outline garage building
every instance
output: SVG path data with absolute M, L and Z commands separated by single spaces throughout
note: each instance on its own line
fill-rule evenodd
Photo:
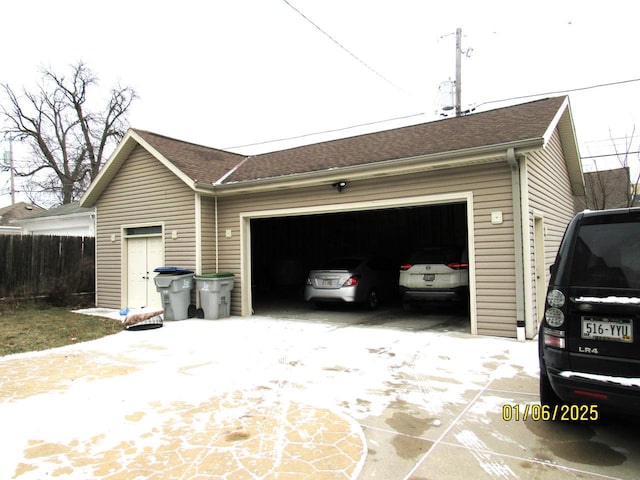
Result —
M 133 128 L 128 132 L 81 200 L 82 207 L 96 207 L 96 305 L 109 308 L 149 305 L 159 301 L 151 273 L 156 266 L 175 265 L 194 270 L 198 274 L 224 271 L 236 274 L 231 310 L 233 315 L 251 315 L 256 295 L 274 295 L 294 291 L 311 267 L 329 254 L 382 250 L 400 262 L 416 247 L 439 244 L 467 246 L 469 257 L 471 333 L 515 337 L 520 325 L 528 338 L 535 336 L 549 270 L 565 228 L 574 212 L 574 197 L 584 195 L 583 177 L 568 97 L 562 96 L 484 112 L 252 156 L 246 156 L 193 144 Z

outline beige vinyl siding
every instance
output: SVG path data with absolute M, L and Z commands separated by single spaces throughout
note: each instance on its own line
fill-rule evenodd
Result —
M 234 290 L 232 296 L 231 313 L 239 315 L 241 311 L 241 285 L 240 224 L 239 211 L 229 211 L 230 204 L 226 198 L 218 198 L 218 242 L 219 250 L 217 272 L 230 272 L 235 275 Z M 250 203 L 249 209 L 253 210 L 258 205 Z M 246 198 L 243 194 L 242 198 Z
M 377 201 L 416 196 L 458 194 L 456 193 L 473 191 L 473 233 L 475 240 L 475 258 L 478 299 L 477 304 L 477 325 L 479 334 L 515 337 L 515 305 L 513 229 L 513 220 L 510 172 L 507 162 L 500 162 L 455 169 L 443 169 L 405 176 L 390 177 L 350 182 L 342 193 L 337 193 L 329 184 L 294 190 L 220 197 L 218 201 L 219 224 L 220 270 L 231 271 L 237 276 L 232 302 L 232 313 L 241 314 L 240 216 L 243 212 L 320 207 L 355 202 Z M 502 211 L 504 222 L 500 225 L 491 225 L 491 215 L 492 211 Z M 225 235 L 226 230 L 231 230 L 231 238 Z
M 516 335 L 515 263 L 514 231 L 510 169 L 505 162 L 494 165 L 492 170 L 485 169 L 484 174 L 488 181 L 474 187 L 474 220 L 477 314 L 478 334 L 512 337 Z M 502 212 L 503 223 L 498 226 L 491 223 L 491 212 Z
M 164 245 L 165 265 L 175 265 L 195 270 L 195 197 L 193 191 L 144 149 L 138 145 L 105 190 L 97 202 L 97 216 L 96 235 L 98 252 L 97 261 L 97 306 L 115 308 L 121 308 L 122 259 L 123 249 L 122 227 L 138 225 L 164 225 L 163 240 Z M 172 239 L 172 232 L 176 232 L 177 238 Z M 115 242 L 111 241 L 111 235 L 115 235 Z
M 542 215 L 545 229 L 545 278 L 540 280 L 547 286 L 549 278 L 549 268 L 553 263 L 567 225 L 574 215 L 574 199 L 570 183 L 569 176 L 563 156 L 560 138 L 556 129 L 545 149 L 531 154 L 527 156 L 528 208 L 528 228 L 530 233 L 531 275 L 531 284 L 535 286 L 534 218 L 534 214 Z M 532 307 L 536 325 L 539 323 L 542 312 L 537 312 L 535 288 L 532 288 Z
M 203 274 L 216 272 L 216 246 L 215 242 L 216 238 L 215 223 L 215 198 L 211 197 L 202 197 L 201 202 L 201 233 L 202 239 L 201 243 L 202 247 L 202 272 Z

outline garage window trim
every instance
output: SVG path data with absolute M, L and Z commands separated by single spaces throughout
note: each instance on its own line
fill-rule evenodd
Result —
M 139 226 L 123 227 L 124 235 L 125 238 L 147 236 L 162 236 L 163 232 L 163 225 L 151 225 L 149 226 Z

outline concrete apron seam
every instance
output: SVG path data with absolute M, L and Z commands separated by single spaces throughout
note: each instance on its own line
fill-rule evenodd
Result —
M 608 480 L 620 480 L 620 477 L 616 477 L 595 472 L 582 470 L 577 468 L 556 464 L 546 461 L 527 458 L 526 462 L 537 464 L 546 467 L 552 467 L 564 472 L 570 472 L 574 473 L 578 476 L 587 474 L 591 476 Z M 473 448 L 463 445 L 443 441 L 439 444 L 459 449 L 468 450 L 472 450 L 489 455 L 493 455 L 497 457 L 510 459 L 522 462 L 523 458 L 517 456 L 493 451 L 489 449 L 481 448 Z M 426 440 L 422 437 L 418 437 L 410 435 L 406 435 L 412 438 L 423 440 Z M 411 473 L 404 479 L 406 480 L 410 477 Z M 426 457 L 429 454 L 425 454 Z
M 533 393 L 513 390 L 503 389 L 489 388 L 485 391 L 491 392 L 495 392 L 500 394 L 513 395 L 530 396 L 535 398 L 536 400 L 539 399 L 539 393 Z
M 585 474 L 585 471 L 580 469 L 556 464 L 534 458 L 532 459 L 527 459 L 528 462 L 537 464 L 546 467 L 550 466 L 566 472 L 572 472 L 578 475 Z M 375 426 L 364 423 L 359 424 L 369 430 L 373 430 L 386 433 L 390 433 L 417 440 L 424 440 L 429 441 L 425 437 L 398 432 L 394 430 Z M 523 461 L 522 457 L 493 451 L 485 448 L 472 448 L 477 452 L 518 461 Z M 443 441 L 439 438 L 438 445 L 445 445 L 453 448 L 465 450 L 470 450 L 471 447 L 454 443 Z M 608 480 L 618 480 L 620 478 L 593 472 L 588 472 L 588 475 Z M 525 395 L 538 396 L 533 394 L 520 392 L 513 392 L 509 390 L 487 389 L 484 392 L 489 392 L 493 391 L 507 393 L 517 393 L 520 395 Z M 405 479 L 409 478 L 414 472 L 415 468 Z M 421 458 L 419 463 L 423 463 Z M 446 432 L 442 435 L 446 436 Z M 423 458 L 427 456 L 427 452 Z M 357 476 L 352 477 L 357 479 Z
M 404 480 L 409 480 L 423 463 L 440 443 L 444 444 L 443 439 L 451 431 L 453 427 L 457 425 L 459 421 L 472 407 L 481 395 L 482 395 L 489 389 L 489 385 L 494 381 L 495 377 L 493 374 L 486 384 L 474 397 L 461 412 L 451 423 L 435 441 L 431 447 L 414 466 L 404 478 Z M 461 447 L 470 450 L 470 448 L 465 446 Z

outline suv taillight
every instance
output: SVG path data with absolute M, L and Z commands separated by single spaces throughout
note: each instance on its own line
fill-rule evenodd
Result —
M 564 331 L 560 330 L 556 330 L 545 328 L 543 330 L 544 339 L 544 343 L 546 347 L 547 346 L 559 349 L 565 349 L 566 345 L 565 340 Z
M 558 289 L 554 289 L 548 292 L 546 300 L 547 300 L 547 307 L 545 310 L 545 320 L 548 326 L 553 328 L 557 328 L 563 325 L 565 319 L 564 306 L 565 308 L 566 299 L 565 295 Z
M 400 266 L 400 270 L 403 271 L 410 270 L 408 269 L 412 268 L 413 264 L 404 264 Z
M 468 269 L 468 263 L 460 263 L 455 262 L 447 264 L 448 267 L 455 270 L 466 269 Z
M 566 349 L 565 332 L 565 327 L 566 297 L 563 292 L 556 288 L 549 291 L 546 298 L 546 304 L 544 314 L 544 323 L 545 327 L 543 328 L 544 344 L 553 348 Z

